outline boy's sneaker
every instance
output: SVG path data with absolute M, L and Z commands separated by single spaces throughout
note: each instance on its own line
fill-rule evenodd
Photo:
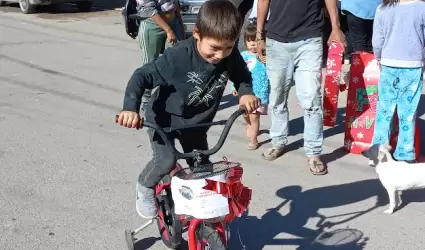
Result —
M 145 187 L 137 183 L 137 187 L 136 188 L 137 192 L 136 203 L 136 209 L 139 215 L 144 218 L 148 219 L 152 219 L 156 217 L 157 215 L 157 208 L 155 200 L 155 191 L 154 189 Z

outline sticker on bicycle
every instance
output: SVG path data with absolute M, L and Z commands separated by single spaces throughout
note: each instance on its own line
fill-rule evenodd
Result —
M 179 215 L 186 215 L 201 219 L 210 219 L 225 216 L 229 213 L 229 205 L 228 198 L 214 191 L 205 190 L 204 188 L 207 184 L 207 180 L 222 182 L 226 182 L 226 173 L 224 172 L 211 177 L 196 179 L 182 179 L 177 176 L 173 176 L 171 182 L 171 190 L 173 194 L 173 199 L 175 207 L 175 213 Z

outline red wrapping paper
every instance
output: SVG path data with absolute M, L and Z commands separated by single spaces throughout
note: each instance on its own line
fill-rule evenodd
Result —
M 339 87 L 341 72 L 343 61 L 343 47 L 339 43 L 333 42 L 329 45 L 327 64 L 325 76 L 324 91 L 323 99 L 324 119 L 324 126 L 328 126 L 335 127 L 336 123 L 338 104 Z

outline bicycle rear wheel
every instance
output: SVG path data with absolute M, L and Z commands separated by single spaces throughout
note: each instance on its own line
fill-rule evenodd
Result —
M 223 241 L 218 232 L 209 225 L 201 225 L 198 231 L 197 232 L 197 250 L 227 250 L 226 244 Z

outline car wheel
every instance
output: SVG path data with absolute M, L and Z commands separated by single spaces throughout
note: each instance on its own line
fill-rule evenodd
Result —
M 20 0 L 19 3 L 20 8 L 22 13 L 27 14 L 31 14 L 36 12 L 36 5 L 30 3 L 30 0 Z
M 81 12 L 90 12 L 92 8 L 93 2 L 91 1 L 81 1 L 76 3 L 78 8 Z

